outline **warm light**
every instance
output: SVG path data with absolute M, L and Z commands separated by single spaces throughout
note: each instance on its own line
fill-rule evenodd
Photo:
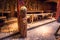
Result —
M 14 24 L 11 24 L 7 26 L 2 28 L 2 32 L 17 32 L 18 30 L 18 24 L 16 23 L 12 23 Z
M 50 31 L 48 27 L 41 27 L 41 29 L 40 29 L 42 33 L 46 34 L 47 33 Z
M 42 9 L 42 14 L 44 12 Z
M 46 36 L 52 33 L 52 29 L 49 25 L 49 27 L 45 26 L 41 27 L 35 31 L 37 32 L 36 35 L 39 31 L 39 35 L 40 34 L 45 37 Z

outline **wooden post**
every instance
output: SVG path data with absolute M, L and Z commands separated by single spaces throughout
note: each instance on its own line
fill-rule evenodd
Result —
M 5 2 L 5 0 L 1 3 L 3 4 L 2 7 L 2 16 L 3 16 L 5 4 L 4 6 Z
M 34 18 L 34 14 L 32 14 L 32 22 L 30 23 L 33 23 Z
M 11 7 L 11 17 L 14 17 L 14 5 L 9 6 Z
M 15 7 L 15 3 L 14 5 L 15 1 L 14 0 L 10 0 L 10 5 L 11 15 L 9 16 L 14 17 Z M 12 3 L 11 4 L 11 2 L 12 2 Z
M 27 37 L 27 22 L 26 18 L 27 8 L 26 7 L 21 5 L 20 3 L 19 5 L 20 1 L 21 1 L 23 0 L 18 0 L 17 9 L 18 13 L 17 17 L 18 15 L 18 27 L 21 37 L 23 38 Z
M 57 8 L 56 17 L 57 21 L 60 15 L 60 0 L 58 0 L 57 4 Z

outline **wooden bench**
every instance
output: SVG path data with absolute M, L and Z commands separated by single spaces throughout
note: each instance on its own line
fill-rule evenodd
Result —
M 53 15 L 53 13 L 41 13 L 39 14 L 27 14 L 27 20 L 29 17 L 32 24 L 35 18 L 36 19 L 38 20 L 38 15 L 41 15 L 43 19 L 46 15 L 47 17 L 49 14 L 51 19 Z
M 27 18 L 26 16 L 27 20 L 29 18 L 31 23 L 33 23 L 34 20 L 38 20 L 38 16 L 34 14 L 27 14 Z
M 1 16 L 0 19 L 6 20 L 6 16 Z
M 4 17 L 0 17 L 0 31 L 2 26 L 3 26 L 6 19 L 6 17 L 2 16 Z

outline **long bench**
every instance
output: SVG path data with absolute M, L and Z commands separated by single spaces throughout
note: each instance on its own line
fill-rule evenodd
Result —
M 31 23 L 33 23 L 33 20 L 36 19 L 38 20 L 38 15 L 41 15 L 43 19 L 46 15 L 47 17 L 49 14 L 51 19 L 53 15 L 53 13 L 42 13 L 38 14 L 25 14 L 28 16 L 26 18 L 28 19 L 29 17 L 31 22 L 32 21 Z
M 2 17 L 0 17 L 0 31 L 2 26 L 3 26 L 6 19 L 6 17 L 4 16 Z
M 4 16 L 0 17 L 0 26 L 3 25 L 4 21 L 5 23 L 6 18 L 7 17 Z
M 6 16 L 1 16 L 0 19 L 6 19 Z

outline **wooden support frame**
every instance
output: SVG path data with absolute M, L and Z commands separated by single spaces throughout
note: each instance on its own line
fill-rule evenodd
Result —
M 59 27 L 55 33 L 55 35 L 56 37 L 60 28 L 60 25 Z

